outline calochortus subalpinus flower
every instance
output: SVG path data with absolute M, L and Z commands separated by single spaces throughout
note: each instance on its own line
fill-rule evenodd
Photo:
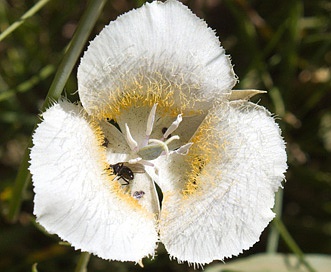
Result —
M 38 222 L 50 233 L 55 233 L 78 249 L 92 253 L 104 259 L 139 262 L 143 257 L 153 257 L 158 242 L 162 242 L 172 258 L 194 264 L 203 264 L 237 255 L 257 242 L 261 233 L 273 217 L 274 194 L 281 185 L 286 167 L 285 146 L 278 127 L 270 113 L 263 107 L 249 102 L 248 98 L 257 92 L 251 90 L 241 91 L 231 90 L 237 81 L 229 59 L 213 31 L 180 2 L 169 1 L 164 3 L 154 2 L 120 16 L 116 21 L 110 23 L 90 44 L 81 61 L 78 71 L 78 88 L 81 104 L 73 104 L 65 100 L 60 100 L 43 113 L 43 119 L 33 135 L 30 166 L 35 193 L 34 210 Z

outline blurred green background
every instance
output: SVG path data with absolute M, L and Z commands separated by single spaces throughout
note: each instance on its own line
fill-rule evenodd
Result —
M 331 254 L 331 86 L 330 82 L 331 50 L 331 2 L 326 0 L 305 1 L 289 0 L 193 0 L 184 2 L 195 13 L 206 21 L 211 28 L 215 29 L 226 52 L 231 56 L 235 71 L 241 81 L 235 88 L 256 88 L 269 91 L 266 95 L 253 99 L 266 107 L 276 115 L 286 141 L 289 167 L 284 188 L 282 220 L 296 242 L 305 253 Z M 9 222 L 6 218 L 16 175 L 25 149 L 58 66 L 71 39 L 79 21 L 86 8 L 88 1 L 79 0 L 51 1 L 32 17 L 28 19 L 15 31 L 0 42 L 0 199 L 1 203 L 0 234 L 0 271 L 30 271 L 33 264 L 38 263 L 38 271 L 74 271 L 80 253 L 67 246 L 60 245 L 58 237 L 46 235 L 35 224 L 33 214 L 33 194 L 30 182 L 23 196 L 22 208 L 16 222 Z M 90 36 L 90 40 L 111 20 L 131 9 L 139 6 L 145 1 L 113 0 L 106 3 Z M 0 0 L 0 31 L 2 32 L 18 19 L 38 1 Z M 170 260 L 161 245 L 155 260 L 144 260 L 145 271 L 193 271 L 193 267 Z M 90 271 L 140 271 L 139 266 L 128 263 L 110 262 L 91 257 L 88 267 Z M 77 100 L 76 91 L 76 65 L 65 86 L 63 94 L 73 101 Z M 266 251 L 270 226 L 262 234 L 261 241 L 238 258 Z M 277 251 L 286 253 L 290 251 L 281 238 Z

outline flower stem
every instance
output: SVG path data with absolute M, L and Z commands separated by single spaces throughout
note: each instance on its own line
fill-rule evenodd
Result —
M 40 0 L 31 8 L 18 20 L 12 24 L 4 31 L 0 34 L 0 41 L 1 41 L 14 31 L 26 21 L 26 19 L 27 19 L 31 17 L 40 10 L 43 6 L 47 4 L 50 0 Z
M 69 47 L 63 59 L 60 64 L 57 72 L 48 93 L 45 101 L 42 107 L 44 111 L 55 98 L 57 100 L 60 96 L 67 81 L 77 61 L 93 27 L 103 7 L 107 0 L 90 0 L 88 6 L 79 23 L 76 31 L 69 45 Z
M 51 101 L 57 100 L 60 96 L 68 78 L 71 73 L 74 66 L 77 61 L 93 27 L 106 1 L 107 0 L 90 0 L 88 6 L 79 23 L 77 29 L 61 62 L 41 110 L 45 110 L 49 106 Z M 32 140 L 30 139 L 28 146 L 26 150 L 15 181 L 12 198 L 9 204 L 8 220 L 12 221 L 16 221 L 21 204 L 23 193 L 30 179 L 30 174 L 28 170 L 29 150 L 32 145 Z
M 77 265 L 75 269 L 75 272 L 86 272 L 87 270 L 87 266 L 90 258 L 90 254 L 86 252 L 82 252 L 78 261 Z
M 290 234 L 281 220 L 282 219 L 280 219 L 276 217 L 273 221 L 274 226 L 276 227 L 280 234 L 283 239 L 288 247 L 297 257 L 303 265 L 305 265 L 308 270 L 308 271 L 312 272 L 316 272 L 316 271 L 305 258 L 304 255 L 304 254 L 295 241 Z

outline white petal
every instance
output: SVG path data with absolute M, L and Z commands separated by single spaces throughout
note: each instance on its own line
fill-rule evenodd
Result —
M 168 157 L 162 156 L 157 159 L 153 161 L 154 167 L 147 167 L 146 171 L 149 175 L 157 184 L 161 188 L 162 192 L 166 193 L 172 191 L 177 192 L 175 193 L 180 193 L 183 189 L 187 180 L 186 179 L 185 172 L 190 169 L 188 163 L 185 159 L 183 155 L 174 152 Z
M 116 182 L 105 172 L 106 162 L 105 148 L 101 147 L 102 142 L 82 108 L 67 102 L 60 102 L 47 110 L 43 115 L 44 120 L 37 128 L 33 137 L 34 145 L 31 150 L 31 170 L 35 194 L 35 203 L 34 212 L 37 217 L 37 221 L 51 233 L 55 233 L 78 249 L 92 253 L 104 259 L 138 262 L 143 257 L 154 254 L 157 239 L 157 233 L 155 227 L 155 215 L 138 204 L 136 200 L 115 186 Z
M 183 156 L 177 158 L 183 160 L 181 164 L 176 161 L 167 166 L 165 171 L 160 170 L 158 184 L 164 194 L 164 198 L 160 220 L 160 238 L 170 255 L 182 262 L 205 264 L 217 259 L 218 260 L 237 255 L 257 242 L 262 231 L 272 219 L 274 215 L 271 209 L 274 204 L 274 194 L 281 185 L 286 167 L 286 156 L 284 143 L 280 135 L 280 131 L 274 120 L 264 108 L 251 103 L 243 102 L 220 106 L 206 118 L 206 122 L 200 128 L 196 135 L 199 139 L 192 138 L 193 144 L 188 155 L 198 156 L 201 148 L 199 160 L 206 163 L 200 165 L 200 171 L 196 177 L 196 188 L 192 185 L 191 192 L 185 194 L 185 187 L 180 175 L 176 177 L 174 174 L 179 172 L 186 173 L 188 168 Z M 163 173 L 172 170 L 172 175 Z M 205 148 L 207 153 L 203 154 Z
M 193 109 L 192 105 L 204 107 L 208 107 L 208 103 L 199 106 L 200 102 L 213 100 L 222 94 L 229 93 L 236 81 L 232 66 L 213 30 L 208 27 L 205 22 L 192 13 L 187 7 L 177 1 L 168 1 L 164 3 L 155 1 L 123 15 L 103 29 L 99 35 L 93 40 L 82 58 L 78 71 L 78 91 L 84 108 L 92 115 L 104 116 L 107 112 L 111 113 L 117 110 L 115 103 L 131 103 L 122 98 L 128 93 L 137 97 L 149 95 L 146 103 L 151 103 L 150 99 L 157 103 L 174 103 L 178 106 Z

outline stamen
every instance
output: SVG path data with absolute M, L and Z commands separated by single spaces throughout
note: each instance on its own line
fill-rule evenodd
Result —
M 169 135 L 177 129 L 182 120 L 182 114 L 179 114 L 176 119 L 169 127 L 166 131 L 163 136 L 163 138 L 167 139 Z
M 150 136 L 152 131 L 155 119 L 156 108 L 158 104 L 156 104 L 158 103 L 154 104 L 152 108 L 148 117 L 147 123 L 146 136 Z
M 147 145 L 148 144 L 149 136 L 150 136 L 152 132 L 155 119 L 156 108 L 158 104 L 154 104 L 149 114 L 147 122 L 146 135 L 146 136 L 143 142 L 142 143 L 141 147 L 143 147 Z
M 126 134 L 126 140 L 131 150 L 136 151 L 138 148 L 138 144 L 133 138 L 131 134 L 128 126 L 126 122 L 125 124 Z
M 177 135 L 175 135 L 171 137 L 166 141 L 165 142 L 166 146 L 167 145 L 174 140 L 178 140 L 181 138 Z
M 188 143 L 184 145 L 175 150 L 171 151 L 170 154 L 175 153 L 182 155 L 187 155 L 191 146 L 194 144 L 192 143 Z

